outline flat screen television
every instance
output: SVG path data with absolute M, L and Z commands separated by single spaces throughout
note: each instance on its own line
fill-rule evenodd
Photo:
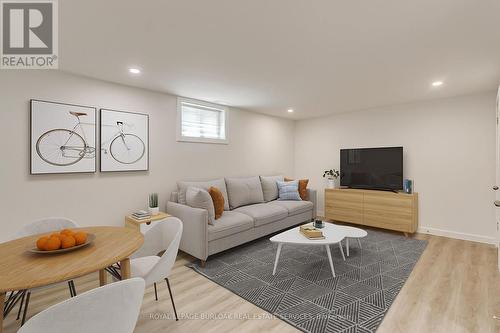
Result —
M 403 189 L 403 147 L 384 147 L 382 148 L 341 149 L 340 154 L 340 172 L 341 186 L 352 188 L 368 189 L 387 190 L 397 191 Z

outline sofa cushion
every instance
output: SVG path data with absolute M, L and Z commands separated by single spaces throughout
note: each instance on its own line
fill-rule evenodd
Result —
M 229 205 L 230 209 L 234 209 L 241 206 L 264 202 L 262 188 L 259 177 L 255 176 L 256 177 L 240 178 L 226 178 L 227 191 L 229 200 Z
M 288 210 L 285 208 L 277 205 L 273 205 L 268 203 L 262 203 L 260 204 L 255 204 L 247 206 L 240 207 L 234 210 L 247 215 L 253 218 L 254 222 L 254 226 L 256 227 L 283 219 L 288 216 Z
M 284 176 L 260 176 L 260 179 L 262 187 L 263 193 L 264 201 L 267 202 L 278 199 L 278 190 L 277 181 L 282 181 L 284 180 Z
M 253 219 L 249 216 L 238 212 L 232 211 L 226 211 L 216 222 L 214 225 L 208 225 L 208 240 L 211 241 L 225 237 L 253 228 Z
M 229 210 L 228 196 L 226 188 L 226 184 L 224 178 L 212 180 L 206 181 L 177 181 L 178 193 L 178 203 L 186 205 L 186 192 L 187 188 L 191 186 L 201 188 L 207 190 L 212 186 L 217 187 L 221 191 L 223 195 L 225 200 L 224 207 L 225 210 Z
M 215 218 L 215 210 L 211 195 L 205 190 L 200 188 L 189 186 L 186 192 L 186 201 L 188 206 L 195 208 L 199 208 L 204 209 L 208 211 L 208 223 L 213 225 Z
M 288 211 L 289 216 L 294 215 L 295 215 L 306 212 L 310 210 L 312 211 L 313 209 L 313 203 L 309 201 L 281 200 L 276 200 L 278 201 L 273 201 L 268 204 L 278 205 L 281 207 L 286 208 Z

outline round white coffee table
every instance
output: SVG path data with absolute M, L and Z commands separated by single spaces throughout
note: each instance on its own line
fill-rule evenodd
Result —
M 364 230 L 359 228 L 349 226 L 345 226 L 337 225 L 338 228 L 342 229 L 345 234 L 346 242 L 346 246 L 347 256 L 349 256 L 349 238 L 356 238 L 358 242 L 360 249 L 362 248 L 360 238 L 366 237 L 368 233 Z
M 270 238 L 271 243 L 272 242 L 278 243 L 278 247 L 273 270 L 273 275 L 275 275 L 281 251 L 283 245 L 286 244 L 311 245 L 324 246 L 328 256 L 329 262 L 333 277 L 335 277 L 335 273 L 330 248 L 330 244 L 339 244 L 342 256 L 345 258 L 341 242 L 346 236 L 344 229 L 339 226 L 329 223 L 324 223 L 325 227 L 320 230 L 323 232 L 324 239 L 313 240 L 309 239 L 299 232 L 299 227 L 296 227 L 281 233 Z

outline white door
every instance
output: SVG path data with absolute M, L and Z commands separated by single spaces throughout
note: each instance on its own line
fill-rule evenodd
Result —
M 496 212 L 496 220 L 497 240 L 498 262 L 498 268 L 500 272 L 500 189 L 499 191 L 500 183 L 500 130 L 499 126 L 500 112 L 500 88 L 499 86 L 497 97 L 497 105 L 496 124 L 497 122 L 496 129 L 497 127 L 496 134 L 497 141 L 496 144 L 496 184 L 493 188 L 495 191 L 495 206 L 497 207 Z

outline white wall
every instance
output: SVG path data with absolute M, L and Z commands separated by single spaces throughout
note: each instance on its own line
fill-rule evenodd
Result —
M 318 189 L 319 215 L 324 210 L 323 199 L 323 190 L 326 185 L 321 173 L 328 168 L 339 168 L 339 149 L 345 148 L 389 146 L 404 146 L 404 177 L 414 179 L 414 188 L 419 194 L 419 223 L 420 231 L 460 238 L 494 243 L 496 228 L 493 205 L 494 194 L 491 188 L 495 182 L 495 93 L 477 95 L 407 105 L 393 106 L 300 121 L 296 122 L 295 177 L 309 177 L 311 186 Z
M 176 114 L 176 100 L 174 96 L 113 84 L 54 71 L 17 71 L 0 71 L 0 136 L 2 151 L 0 170 L 0 242 L 9 239 L 22 225 L 39 218 L 50 216 L 65 216 L 73 219 L 82 225 L 122 225 L 124 215 L 134 210 L 146 208 L 147 194 L 158 191 L 163 208 L 178 179 L 199 179 L 226 176 L 244 176 L 281 173 L 293 175 L 294 122 L 282 119 L 234 109 L 230 110 L 229 145 L 197 144 L 176 142 L 175 124 Z M 150 114 L 150 172 L 77 174 L 65 175 L 29 175 L 29 102 L 30 98 Z
M 295 122 L 239 110 L 233 109 L 230 116 L 230 145 L 220 145 L 179 143 L 175 141 L 176 100 L 174 96 L 103 82 L 54 71 L 0 71 L 0 136 L 3 152 L 0 165 L 0 242 L 8 239 L 24 224 L 41 217 L 52 216 L 68 216 L 83 225 L 121 225 L 124 215 L 136 209 L 145 208 L 148 192 L 158 192 L 163 205 L 178 179 L 199 179 L 224 176 L 240 176 L 281 173 L 310 178 L 310 186 L 319 190 L 319 213 L 323 211 L 323 190 L 325 183 L 321 176 L 324 169 L 339 166 L 339 148 L 403 145 L 405 149 L 405 177 L 414 179 L 420 202 L 420 231 L 492 243 L 495 232 L 492 185 L 495 181 L 495 94 L 491 93 L 422 103 L 381 108 Z M 29 171 L 29 102 L 30 98 L 146 113 L 150 114 L 150 172 L 141 172 L 30 176 Z

